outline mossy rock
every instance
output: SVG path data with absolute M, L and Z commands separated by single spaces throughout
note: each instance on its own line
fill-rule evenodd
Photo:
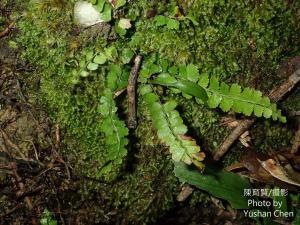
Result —
M 74 1 L 50 1 L 45 3 L 37 1 L 30 1 L 27 12 L 17 25 L 21 32 L 17 43 L 23 48 L 22 57 L 37 67 L 34 76 L 40 77 L 41 87 L 36 94 L 37 101 L 47 107 L 52 120 L 60 124 L 64 132 L 66 148 L 64 153 L 73 164 L 77 173 L 96 179 L 103 179 L 106 184 L 91 182 L 87 188 L 88 193 L 95 191 L 102 196 L 98 222 L 106 221 L 108 213 L 110 221 L 118 221 L 122 224 L 150 224 L 174 206 L 174 196 L 176 195 L 178 182 L 172 173 L 172 164 L 168 152 L 164 145 L 158 141 L 155 131 L 152 127 L 147 109 L 141 100 L 138 104 L 139 116 L 139 125 L 136 131 L 129 134 L 128 154 L 123 163 L 113 168 L 110 173 L 103 176 L 101 169 L 107 161 L 107 156 L 104 135 L 100 130 L 102 118 L 97 109 L 106 85 L 109 65 L 104 63 L 99 69 L 92 71 L 86 76 L 80 76 L 80 61 L 91 51 L 98 53 L 113 45 L 119 55 L 128 48 L 143 55 L 145 59 L 153 59 L 155 63 L 162 59 L 168 60 L 171 65 L 186 63 L 193 63 L 198 66 L 199 72 L 208 74 L 230 83 L 235 82 L 258 89 L 265 93 L 284 79 L 274 75 L 280 61 L 299 52 L 299 37 L 295 37 L 300 31 L 300 27 L 297 18 L 300 6 L 296 0 L 292 9 L 287 1 L 267 1 L 262 3 L 239 1 L 234 2 L 216 1 L 148 1 L 142 0 L 128 3 L 119 9 L 114 10 L 115 19 L 130 18 L 133 28 L 117 38 L 97 32 L 98 27 L 82 30 L 74 25 L 72 19 Z M 162 90 L 162 94 L 166 95 L 164 99 L 177 98 L 179 104 L 178 109 L 184 121 L 189 128 L 189 132 L 207 152 L 214 151 L 223 139 L 226 128 L 220 126 L 219 119 L 226 114 L 219 111 L 208 109 L 184 98 Z M 266 151 L 274 146 L 281 148 L 288 144 L 293 128 L 274 124 L 268 121 L 263 124 L 269 137 L 256 142 Z M 154 19 L 158 14 L 179 21 L 179 29 L 170 29 L 166 26 L 157 26 Z M 116 101 L 120 118 L 125 120 L 127 112 L 126 96 L 120 95 Z M 228 164 L 237 159 L 242 148 L 235 145 L 233 153 L 224 161 Z M 124 63 L 117 57 L 109 63 L 120 65 L 127 74 L 131 68 L 131 63 Z M 292 104 L 295 98 L 289 98 L 287 108 L 296 110 L 296 104 Z M 106 27 L 114 34 L 115 21 L 110 21 Z M 177 5 L 180 9 L 183 17 L 178 19 L 174 13 Z

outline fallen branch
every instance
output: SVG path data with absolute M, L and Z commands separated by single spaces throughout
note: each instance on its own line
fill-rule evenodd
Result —
M 1 38 L 9 34 L 10 30 L 11 31 L 15 24 L 15 22 L 16 21 L 12 22 L 1 32 L 0 33 L 0 38 Z
M 142 58 L 142 56 L 141 55 L 137 55 L 134 60 L 134 65 L 129 76 L 127 89 L 128 99 L 128 117 L 127 122 L 128 128 L 133 129 L 135 129 L 137 125 L 136 114 L 136 84 L 138 76 L 138 74 Z
M 256 119 L 246 119 L 242 121 L 239 124 L 232 132 L 224 141 L 216 152 L 214 153 L 213 158 L 216 161 L 220 159 L 229 149 L 234 142 L 246 131 L 252 126 Z M 274 89 L 270 92 L 269 97 L 272 102 L 277 102 L 296 85 L 300 80 L 300 69 L 297 69 L 285 82 L 278 87 Z

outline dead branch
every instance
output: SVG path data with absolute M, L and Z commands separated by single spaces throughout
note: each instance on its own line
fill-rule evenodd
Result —
M 217 151 L 214 153 L 213 158 L 217 162 L 229 149 L 234 142 L 246 131 L 253 125 L 256 119 L 246 119 L 242 121 L 239 124 L 232 132 L 223 142 Z M 300 69 L 297 69 L 285 82 L 278 87 L 273 89 L 270 93 L 269 96 L 270 100 L 274 102 L 277 102 L 296 85 L 300 80 Z
M 129 76 L 127 89 L 128 99 L 128 115 L 127 124 L 130 129 L 135 129 L 137 125 L 136 116 L 137 112 L 136 111 L 136 84 L 137 80 L 142 57 L 141 55 L 137 55 L 134 60 L 134 65 Z

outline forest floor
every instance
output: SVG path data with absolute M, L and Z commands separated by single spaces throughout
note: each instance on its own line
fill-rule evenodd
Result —
M 22 12 L 22 7 L 18 8 L 13 3 L 5 8 L 0 8 L 2 18 L 6 18 L 0 30 L 0 224 L 10 224 L 14 225 L 21 224 L 52 224 L 74 225 L 95 224 L 131 224 L 125 217 L 127 210 L 119 219 L 117 209 L 112 208 L 104 212 L 103 205 L 107 200 L 100 192 L 88 190 L 91 182 L 100 184 L 109 189 L 105 182 L 80 174 L 74 167 L 65 150 L 67 147 L 64 139 L 67 135 L 60 125 L 51 119 L 47 108 L 39 104 L 36 100 L 40 87 L 40 79 L 29 75 L 34 73 L 36 67 L 20 57 L 21 49 L 14 47 L 16 38 L 21 34 L 10 17 L 12 11 Z M 244 217 L 242 211 L 233 209 L 230 205 L 206 194 L 198 193 L 200 198 L 204 198 L 201 203 L 192 205 L 188 202 L 175 202 L 171 209 L 149 224 L 164 225 L 191 225 L 195 224 L 210 225 L 251 225 L 256 223 L 252 220 Z M 258 123 L 254 128 L 254 139 L 264 131 Z M 289 132 L 296 134 L 296 122 L 289 126 Z M 177 188 L 174 197 L 180 193 L 182 186 L 176 181 Z M 282 70 L 288 71 L 289 67 L 282 66 Z M 129 205 L 128 217 L 132 216 Z M 298 85 L 296 94 L 300 93 Z M 284 224 L 289 224 L 285 221 L 280 221 Z M 88 195 L 82 193 L 87 190 Z M 294 117 L 293 121 L 298 121 Z

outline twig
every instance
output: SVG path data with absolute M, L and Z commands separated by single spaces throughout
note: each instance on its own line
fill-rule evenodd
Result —
M 58 123 L 56 124 L 55 125 L 55 134 L 56 140 L 55 147 L 58 148 L 59 148 L 60 142 L 60 128 Z
M 25 191 L 25 187 L 24 183 L 23 183 L 21 178 L 17 172 L 17 167 L 16 163 L 14 163 L 13 176 L 14 176 L 17 183 L 17 185 L 19 188 L 20 192 L 24 193 Z M 26 203 L 29 210 L 32 211 L 33 209 L 33 207 L 31 197 L 27 196 L 24 198 Z M 34 216 L 32 219 L 32 223 L 33 225 L 37 225 L 38 223 L 36 218 Z
M 217 161 L 218 160 L 228 151 L 231 146 L 244 132 L 250 128 L 253 123 L 254 123 L 255 119 L 246 119 L 239 123 L 239 124 L 232 132 L 223 142 L 219 148 L 215 153 L 213 157 L 213 159 Z
M 7 216 L 12 213 L 19 208 L 20 208 L 20 206 L 18 203 L 16 206 L 11 209 L 8 210 L 4 213 L 0 214 L 0 218 L 6 217 Z
M 11 22 L 1 33 L 0 31 L 0 38 L 1 38 L 9 34 L 10 30 L 11 31 L 15 24 L 15 21 Z
M 291 153 L 293 154 L 297 153 L 298 149 L 299 151 L 300 143 L 300 124 L 299 122 L 298 129 L 296 132 L 292 142 Z
M 4 140 L 6 143 L 7 144 L 12 148 L 15 149 L 20 156 L 21 158 L 26 159 L 26 156 L 23 154 L 18 146 L 12 142 L 4 130 L 0 129 L 0 131 Z
M 130 129 L 135 129 L 137 125 L 136 116 L 136 84 L 137 80 L 142 57 L 141 55 L 137 55 L 134 60 L 134 65 L 131 71 L 128 81 L 127 91 L 128 97 L 128 115 L 127 124 Z
M 241 135 L 252 126 L 256 119 L 246 119 L 241 122 L 240 123 L 224 141 L 219 148 L 213 155 L 213 159 L 217 161 L 218 160 L 228 151 L 231 146 L 240 136 Z M 269 97 L 271 101 L 276 102 L 278 101 L 297 84 L 300 80 L 300 69 L 297 69 L 284 83 L 270 92 Z

